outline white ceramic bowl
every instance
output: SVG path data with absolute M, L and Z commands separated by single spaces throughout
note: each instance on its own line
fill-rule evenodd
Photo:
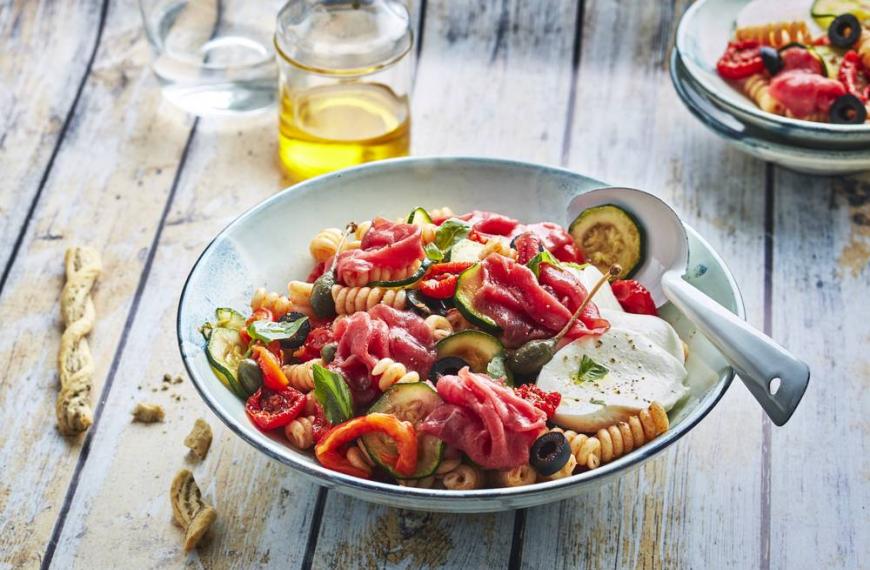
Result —
M 681 100 L 692 113 L 711 130 L 736 148 L 752 156 L 797 171 L 811 174 L 830 175 L 850 174 L 870 170 L 870 148 L 860 149 L 820 149 L 803 147 L 740 119 L 718 105 L 690 76 L 676 48 L 672 54 L 670 71 L 673 84 Z
M 212 241 L 193 267 L 181 295 L 177 324 L 178 342 L 185 365 L 203 399 L 230 429 L 263 453 L 286 464 L 310 481 L 368 501 L 412 509 L 458 512 L 489 512 L 525 507 L 561 500 L 622 474 L 652 457 L 684 435 L 714 407 L 733 379 L 733 372 L 721 355 L 671 306 L 665 306 L 662 312 L 689 345 L 689 398 L 671 412 L 672 428 L 653 442 L 599 469 L 565 479 L 523 487 L 461 491 L 417 489 L 359 479 L 321 467 L 312 456 L 294 450 L 279 435 L 260 432 L 246 417 L 242 403 L 213 376 L 204 353 L 204 344 L 196 328 L 213 317 L 215 306 L 230 306 L 245 311 L 254 288 L 261 286 L 283 291 L 288 280 L 308 274 L 311 264 L 307 242 L 321 227 L 342 226 L 350 220 L 365 220 L 376 214 L 397 217 L 418 206 L 429 208 L 448 205 L 457 212 L 475 208 L 494 210 L 529 222 L 547 220 L 568 224 L 566 207 L 574 195 L 606 184 L 566 170 L 525 163 L 479 158 L 409 158 L 374 163 L 316 178 L 285 190 L 241 215 Z M 688 281 L 732 311 L 743 317 L 743 303 L 736 284 L 721 259 L 698 234 L 688 228 L 690 253 Z M 655 230 L 646 234 L 655 240 Z
M 687 71 L 697 84 L 700 91 L 745 123 L 755 125 L 770 134 L 801 145 L 828 148 L 870 148 L 870 124 L 856 125 L 842 125 L 819 123 L 788 118 L 762 111 L 757 105 L 721 78 L 716 71 L 716 63 L 724 51 L 735 27 L 736 19 L 741 10 L 750 0 L 699 0 L 686 11 L 680 21 L 676 37 L 676 46 L 684 62 Z M 807 0 L 807 13 L 812 2 Z

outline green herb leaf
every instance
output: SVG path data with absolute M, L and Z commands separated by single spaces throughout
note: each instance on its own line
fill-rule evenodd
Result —
M 602 365 L 596 362 L 591 358 L 585 355 L 582 358 L 578 372 L 574 375 L 573 380 L 574 382 L 579 384 L 584 382 L 598 380 L 603 378 L 608 374 L 609 369 Z
M 550 252 L 545 250 L 545 251 L 539 253 L 529 261 L 526 265 L 535 275 L 537 278 L 539 275 L 539 268 L 541 263 L 546 263 L 554 266 L 559 267 L 560 263 Z
M 265 343 L 292 338 L 297 334 L 299 330 L 307 321 L 307 317 L 303 317 L 291 322 L 262 320 L 256 321 L 250 324 L 247 330 L 252 339 L 260 340 Z
M 505 362 L 505 357 L 502 355 L 497 355 L 491 359 L 487 365 L 486 371 L 489 376 L 495 379 L 502 379 L 507 386 L 513 386 L 514 384 L 512 375 Z
M 443 222 L 439 227 L 436 233 L 434 243 L 437 248 L 443 252 L 448 250 L 459 241 L 467 236 L 470 231 L 470 226 L 463 221 L 451 218 Z
M 343 376 L 318 365 L 313 365 L 314 393 L 315 397 L 322 406 L 327 419 L 333 424 L 339 424 L 353 417 L 352 398 L 350 390 Z
M 441 262 L 444 258 L 444 253 L 433 243 L 428 243 L 424 248 L 424 250 L 428 259 L 435 262 Z

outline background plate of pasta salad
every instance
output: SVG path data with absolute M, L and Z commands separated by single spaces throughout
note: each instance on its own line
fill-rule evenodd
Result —
M 870 121 L 867 117 L 870 79 L 870 4 L 865 0 L 702 0 L 692 5 L 683 16 L 677 31 L 676 46 L 690 75 L 715 103 L 744 120 L 797 142 L 863 146 L 870 144 Z
M 457 512 L 487 512 L 520 508 L 561 500 L 618 476 L 648 460 L 695 426 L 717 403 L 735 375 L 722 356 L 671 304 L 660 305 L 656 283 L 644 283 L 658 248 L 669 240 L 636 218 L 617 192 L 612 202 L 576 211 L 571 198 L 607 184 L 566 170 L 526 163 L 484 158 L 409 158 L 372 163 L 311 180 L 287 189 L 239 216 L 210 243 L 190 272 L 179 301 L 177 336 L 184 363 L 203 399 L 228 427 L 251 445 L 317 484 L 369 501 L 411 509 Z M 743 301 L 727 266 L 699 235 L 688 227 L 689 253 L 687 281 L 742 318 Z

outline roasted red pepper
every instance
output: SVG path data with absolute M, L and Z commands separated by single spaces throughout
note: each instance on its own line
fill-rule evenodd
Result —
M 418 452 L 416 432 L 410 423 L 402 422 L 393 415 L 381 413 L 371 413 L 365 416 L 358 417 L 338 425 L 328 431 L 315 448 L 316 457 L 323 466 L 339 472 L 367 479 L 372 473 L 358 468 L 351 464 L 343 453 L 344 446 L 363 435 L 374 432 L 382 432 L 395 441 L 398 454 L 390 468 L 402 475 L 410 476 L 415 472 Z
M 635 280 L 619 280 L 612 282 L 611 287 L 613 292 L 620 304 L 627 312 L 636 314 L 657 315 L 656 306 L 649 291 L 645 287 Z
M 281 363 L 278 357 L 269 349 L 260 345 L 254 345 L 252 349 L 253 354 L 258 362 L 263 378 L 263 383 L 266 388 L 277 391 L 283 390 L 289 383 L 281 368 Z
M 434 264 L 427 270 L 427 276 L 442 274 L 446 273 L 457 274 L 461 273 L 475 263 L 469 262 L 447 262 Z
M 301 412 L 305 404 L 305 395 L 292 388 L 287 388 L 277 391 L 262 387 L 248 398 L 245 407 L 246 412 L 255 424 L 262 430 L 266 431 L 275 429 L 285 426 L 295 419 Z
M 421 282 L 419 286 L 420 292 L 429 297 L 435 299 L 450 299 L 455 293 L 459 274 L 469 268 L 474 263 L 468 262 L 449 262 L 436 264 L 430 267 L 425 278 Z
M 854 50 L 850 50 L 843 57 L 838 73 L 838 79 L 846 89 L 847 92 L 859 98 L 861 101 L 866 102 L 870 96 L 870 80 L 867 76 L 860 57 Z
M 515 393 L 521 398 L 527 401 L 537 408 L 545 412 L 547 419 L 550 419 L 554 414 L 561 401 L 561 394 L 557 392 L 548 392 L 541 390 L 536 384 L 524 384 L 514 389 Z
M 717 71 L 723 78 L 731 80 L 744 79 L 754 74 L 763 72 L 765 68 L 761 55 L 759 42 L 752 40 L 730 42 L 725 52 L 717 63 Z

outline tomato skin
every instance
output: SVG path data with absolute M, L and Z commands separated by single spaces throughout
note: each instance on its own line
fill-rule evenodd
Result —
M 655 304 L 649 291 L 636 280 L 616 280 L 611 285 L 612 291 L 623 308 L 627 312 L 635 314 L 658 315 Z
M 544 250 L 543 240 L 533 232 L 525 232 L 514 238 L 514 246 L 517 252 L 517 264 L 525 265 L 539 253 Z
M 763 72 L 765 68 L 761 55 L 759 42 L 752 40 L 729 42 L 727 49 L 717 63 L 717 70 L 720 76 L 726 79 L 733 80 L 744 79 L 754 74 Z
M 305 280 L 309 283 L 314 283 L 318 278 L 322 276 L 325 271 L 326 266 L 326 262 L 317 262 Z
M 847 92 L 857 97 L 862 101 L 866 103 L 870 97 L 870 78 L 867 77 L 867 72 L 864 68 L 860 57 L 856 51 L 850 50 L 844 56 L 838 71 L 838 79 L 845 88 Z
M 303 345 L 292 355 L 301 362 L 309 361 L 321 357 L 321 352 L 324 346 L 334 340 L 330 325 L 326 324 L 321 326 L 316 327 L 311 330 Z
M 446 273 L 457 274 L 461 273 L 473 265 L 475 263 L 469 262 L 447 262 L 443 263 L 439 263 L 431 265 L 427 273 L 428 276 L 442 274 Z
M 452 298 L 456 291 L 458 280 L 458 276 L 454 274 L 442 273 L 429 278 L 425 279 L 420 283 L 419 288 L 420 292 L 430 298 L 442 300 Z
M 279 391 L 275 391 L 261 387 L 247 399 L 245 406 L 246 413 L 260 430 L 268 431 L 286 426 L 300 414 L 305 405 L 305 396 L 293 388 L 285 388 Z
M 281 368 L 281 361 L 272 351 L 267 348 L 260 345 L 256 345 L 252 347 L 252 351 L 256 358 L 263 376 L 263 383 L 266 388 L 277 391 L 281 391 L 287 387 L 289 383 Z
M 548 392 L 541 390 L 536 384 L 524 384 L 514 389 L 515 393 L 521 398 L 527 401 L 537 408 L 543 411 L 549 419 L 553 416 L 561 401 L 561 394 L 558 392 Z
M 396 443 L 398 455 L 395 459 L 394 470 L 399 474 L 409 476 L 413 474 L 416 468 L 418 451 L 416 431 L 410 423 L 400 421 L 393 415 L 381 413 L 372 413 L 349 420 L 334 427 L 325 434 L 315 448 L 315 454 L 318 460 L 324 467 L 350 475 L 368 479 L 372 472 L 360 469 L 352 465 L 342 452 L 342 448 L 348 443 L 368 433 L 381 432 L 393 439 Z

